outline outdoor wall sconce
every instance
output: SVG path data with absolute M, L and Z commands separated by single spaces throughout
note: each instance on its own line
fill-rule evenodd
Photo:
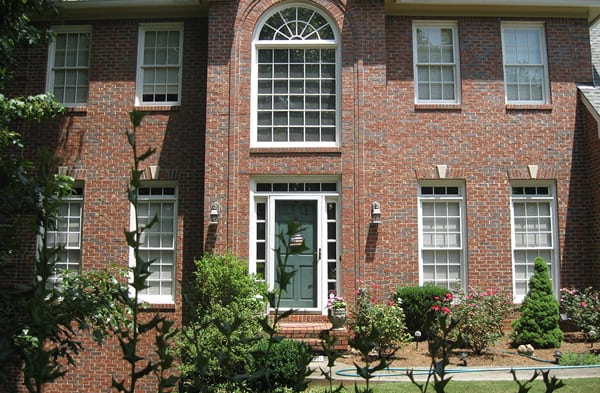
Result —
M 209 224 L 218 224 L 218 220 L 220 215 L 220 206 L 217 202 L 213 202 L 211 205 L 209 214 L 210 218 Z
M 381 206 L 379 202 L 373 202 L 371 206 L 372 225 L 373 224 L 380 224 L 381 222 Z

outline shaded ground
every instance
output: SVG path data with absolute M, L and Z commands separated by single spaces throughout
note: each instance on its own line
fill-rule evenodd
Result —
M 455 351 L 450 359 L 450 366 L 463 365 L 458 355 L 465 351 L 468 355 L 467 362 L 469 367 L 517 367 L 538 366 L 545 362 L 535 359 L 541 359 L 550 362 L 554 361 L 554 354 L 557 349 L 535 349 L 533 357 L 518 355 L 516 349 L 512 347 L 509 339 L 505 338 L 496 345 L 478 355 L 473 354 L 470 350 Z M 416 367 L 429 367 L 431 362 L 426 342 L 421 342 L 417 344 L 411 343 L 398 350 L 395 355 L 391 366 L 407 368 Z M 567 332 L 559 350 L 563 353 L 571 352 L 576 353 L 592 352 L 596 353 L 600 352 L 600 342 L 593 347 L 584 341 L 582 334 L 575 332 Z M 341 363 L 346 363 L 350 365 L 359 360 L 357 356 L 349 355 L 337 361 Z

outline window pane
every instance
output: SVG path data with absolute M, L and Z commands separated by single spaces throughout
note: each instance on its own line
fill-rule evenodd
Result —
M 333 39 L 327 20 L 310 8 L 294 6 L 279 11 L 269 18 L 259 34 L 259 40 L 263 46 L 269 40 L 279 40 L 277 49 L 258 49 L 258 116 L 258 125 L 261 126 L 261 111 L 271 111 L 273 122 L 279 128 L 272 131 L 272 139 L 267 136 L 267 130 L 259 127 L 257 131 L 257 140 L 265 142 L 319 142 L 330 141 L 335 142 L 337 110 L 336 71 L 336 52 L 334 48 L 306 48 L 303 41 L 317 39 L 322 40 Z M 268 99 L 260 97 L 272 93 L 277 94 L 271 104 Z M 282 47 L 282 41 L 289 41 L 289 47 Z M 329 111 L 322 113 L 323 108 Z
M 150 27 L 144 33 L 144 47 L 139 49 L 143 57 L 143 62 L 142 66 L 138 72 L 142 72 L 143 86 L 138 86 L 138 95 L 141 91 L 143 102 L 175 102 L 179 100 L 180 69 L 180 55 L 181 51 L 180 30 L 160 30 L 152 31 Z

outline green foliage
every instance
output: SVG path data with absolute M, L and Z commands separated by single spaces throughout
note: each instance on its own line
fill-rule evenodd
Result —
M 431 320 L 427 324 L 429 331 L 427 332 L 429 353 L 431 358 L 430 372 L 425 382 L 421 383 L 416 381 L 412 370 L 407 371 L 407 375 L 412 383 L 423 393 L 427 391 L 432 375 L 434 379 L 432 383 L 435 393 L 446 393 L 446 388 L 452 377 L 446 377 L 446 367 L 449 363 L 450 354 L 455 350 L 459 348 L 463 341 L 461 333 L 458 333 L 458 326 L 460 322 L 452 313 L 452 304 L 454 297 L 449 291 L 442 297 L 434 295 L 434 303 L 430 310 L 434 311 L 430 315 Z
M 253 359 L 250 365 L 250 373 L 256 373 L 265 369 L 269 369 L 269 377 L 271 384 L 265 384 L 265 379 L 258 379 L 249 381 L 249 387 L 251 392 L 264 392 L 277 391 L 283 388 L 288 388 L 295 392 L 302 392 L 307 388 L 306 377 L 309 375 L 308 370 L 308 366 L 312 359 L 312 355 L 309 347 L 301 342 L 283 338 L 285 339 L 271 343 L 267 340 L 263 340 L 259 342 L 254 350 L 254 354 Z
M 529 283 L 529 291 L 524 300 L 520 309 L 521 313 L 520 317 L 512 323 L 513 330 L 512 337 L 514 345 L 530 344 L 537 348 L 556 348 L 560 346 L 563 338 L 563 333 L 559 326 L 559 304 L 553 293 L 552 286 L 546 262 L 541 257 L 537 257 L 534 262 L 534 272 Z
M 513 377 L 514 382 L 519 386 L 518 393 L 528 393 L 533 387 L 533 383 L 541 373 L 546 390 L 544 391 L 547 393 L 551 393 L 557 390 L 566 386 L 563 381 L 560 380 L 553 376 L 551 379 L 549 375 L 550 371 L 548 370 L 535 370 L 532 376 L 529 380 L 522 382 L 518 380 L 515 370 L 511 368 L 511 373 Z
M 136 385 L 139 380 L 150 375 L 156 375 L 158 384 L 158 393 L 173 391 L 177 385 L 178 379 L 175 375 L 168 375 L 168 370 L 172 367 L 174 359 L 169 351 L 170 343 L 176 333 L 172 328 L 173 323 L 157 313 L 147 322 L 141 322 L 140 315 L 144 306 L 140 301 L 139 293 L 148 287 L 146 281 L 151 274 L 150 267 L 153 261 L 144 259 L 140 251 L 143 233 L 158 221 L 156 216 L 147 224 L 143 226 L 139 224 L 137 211 L 138 207 L 138 191 L 141 185 L 141 178 L 143 171 L 139 169 L 141 162 L 153 154 L 154 150 L 149 149 L 141 155 L 137 154 L 136 132 L 145 114 L 134 110 L 130 114 L 133 130 L 125 134 L 132 149 L 133 165 L 128 193 L 128 198 L 133 207 L 135 222 L 134 229 L 124 232 L 128 246 L 132 248 L 135 262 L 134 266 L 129 268 L 130 286 L 133 292 L 133 296 L 127 291 L 120 291 L 118 299 L 129 312 L 124 320 L 114 327 L 114 332 L 119 341 L 123 357 L 131 365 L 128 377 L 119 381 L 112 378 L 112 387 L 122 393 L 132 393 L 136 391 Z M 138 350 L 138 346 L 142 337 L 149 333 L 155 333 L 155 350 L 158 360 L 150 360 L 141 356 Z
M 457 301 L 452 310 L 455 317 L 460 321 L 457 328 L 463 335 L 464 340 L 473 351 L 478 354 L 491 345 L 496 344 L 503 335 L 502 327 L 505 319 L 511 315 L 514 309 L 513 303 L 511 297 L 502 295 L 495 289 L 479 290 L 475 288 L 471 288 L 467 295 L 457 294 Z
M 247 263 L 231 255 L 219 256 L 209 254 L 195 262 L 194 282 L 186 288 L 186 298 L 189 302 L 189 322 L 183 329 L 177 340 L 176 352 L 181 361 L 179 368 L 188 391 L 214 390 L 216 386 L 226 385 L 234 376 L 245 372 L 246 366 L 250 361 L 252 352 L 252 342 L 261 336 L 261 328 L 258 319 L 264 311 L 266 292 L 264 285 L 255 281 L 254 277 L 248 274 Z
M 567 352 L 563 353 L 560 359 L 560 366 L 572 366 L 595 365 L 600 365 L 600 354 L 588 352 L 581 353 Z
M 0 15 L 0 89 L 1 91 L 12 75 L 12 72 L 17 65 L 13 53 L 14 47 L 29 46 L 33 46 L 46 43 L 52 37 L 49 31 L 40 29 L 32 24 L 32 19 L 44 13 L 58 13 L 54 0 L 10 0 L 2 2 L 2 12 Z
M 593 343 L 600 339 L 600 291 L 594 289 L 590 287 L 582 290 L 565 288 L 561 289 L 560 308 L 568 317 L 584 334 L 587 340 Z
M 375 377 L 375 373 L 388 367 L 393 353 L 389 353 L 384 356 L 379 356 L 377 363 L 372 366 L 371 363 L 370 353 L 376 348 L 379 334 L 378 329 L 373 329 L 367 334 L 356 334 L 349 339 L 349 345 L 360 352 L 365 362 L 364 366 L 354 362 L 354 365 L 358 375 L 365 380 L 366 387 L 362 388 L 355 384 L 355 393 L 372 393 L 373 390 L 370 386 L 370 380 Z
M 286 233 L 278 234 L 280 247 L 274 250 L 277 258 L 276 272 L 279 287 L 272 291 L 266 291 L 263 285 L 255 282 L 248 274 L 246 265 L 231 256 L 220 257 L 207 255 L 197 263 L 196 280 L 185 295 L 190 301 L 190 324 L 183 329 L 177 348 L 182 361 L 181 369 L 184 377 L 184 392 L 232 392 L 243 391 L 272 392 L 301 391 L 306 388 L 306 377 L 312 372 L 307 368 L 311 358 L 306 347 L 299 348 L 297 343 L 289 343 L 277 335 L 278 323 L 294 311 L 290 309 L 280 314 L 281 294 L 286 291 L 295 272 L 286 269 L 289 256 L 306 251 L 305 245 L 291 247 L 289 239 L 304 229 L 298 223 L 289 221 Z M 264 315 L 265 299 L 273 309 L 269 315 Z
M 420 331 L 424 340 L 426 338 L 426 334 L 430 329 L 428 323 L 434 319 L 432 308 L 435 302 L 435 297 L 443 298 L 448 291 L 446 288 L 430 285 L 423 286 L 411 286 L 398 288 L 395 295 L 397 303 L 401 304 L 404 311 L 406 328 L 408 332 L 413 336 L 416 331 Z
M 35 278 L 30 285 L 3 291 L 0 295 L 0 362 L 23 364 L 24 386 L 31 392 L 40 392 L 45 384 L 65 375 L 68 369 L 65 364 L 74 364 L 74 357 L 82 348 L 77 339 L 78 330 L 93 329 L 94 337 L 99 343 L 110 330 L 107 324 L 113 315 L 122 311 L 112 300 L 123 289 L 115 280 L 111 280 L 105 275 L 94 274 L 80 275 L 61 274 L 62 281 L 57 283 L 51 279 L 55 273 L 55 265 L 62 249 L 49 246 L 46 233 L 54 228 L 57 209 L 61 199 L 71 192 L 72 179 L 51 173 L 55 165 L 51 157 L 45 153 L 36 167 L 36 176 L 28 175 L 26 182 L 32 185 L 38 197 L 37 210 L 32 210 L 33 222 L 32 229 L 39 237 L 37 253 L 34 265 Z M 8 368 L 0 366 L 0 379 L 6 380 L 8 376 L 2 373 Z
M 360 287 L 357 294 L 357 306 L 352 312 L 352 317 L 350 318 L 349 325 L 354 335 L 358 336 L 369 337 L 376 333 L 375 345 L 381 356 L 385 352 L 393 349 L 410 340 L 411 336 L 406 332 L 404 311 L 401 306 L 396 304 L 391 298 L 384 302 L 380 302 L 377 296 L 378 287 L 375 283 L 370 289 L 364 286 Z
M 343 355 L 341 351 L 339 351 L 334 348 L 337 341 L 337 337 L 333 335 L 326 335 L 322 337 L 323 341 L 321 345 L 324 354 L 327 358 L 327 370 L 320 367 L 321 375 L 324 377 L 328 384 L 328 388 L 325 393 L 340 393 L 344 391 L 342 382 L 341 384 L 334 388 L 333 385 L 334 380 L 333 375 L 333 367 L 335 366 L 335 362 Z

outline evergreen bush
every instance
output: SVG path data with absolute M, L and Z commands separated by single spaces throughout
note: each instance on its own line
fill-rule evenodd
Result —
M 435 298 L 442 299 L 449 291 L 445 288 L 433 285 L 426 285 L 424 286 L 413 286 L 401 287 L 396 290 L 396 303 L 400 305 L 404 311 L 406 329 L 409 334 L 414 335 L 417 330 L 423 334 L 421 339 L 427 339 L 426 334 L 429 330 L 429 321 L 434 320 L 432 308 L 436 302 Z
M 512 337 L 514 346 L 530 344 L 537 348 L 555 348 L 560 347 L 563 337 L 563 333 L 559 326 L 559 303 L 553 293 L 551 280 L 548 271 L 547 264 L 542 257 L 537 257 L 534 262 L 534 272 L 529 282 L 529 291 L 525 297 L 520 310 L 521 316 L 512 323 L 513 330 Z
M 250 391 L 257 392 L 269 391 L 270 388 L 277 392 L 286 391 L 302 392 L 307 388 L 306 377 L 308 374 L 308 366 L 312 359 L 311 348 L 300 341 L 285 338 L 280 341 L 270 343 L 269 340 L 263 340 L 258 343 L 254 351 L 253 360 L 250 366 L 250 372 L 253 373 L 259 370 L 266 370 L 270 373 L 269 378 L 272 384 L 272 387 L 262 386 L 263 380 L 248 380 Z
M 245 373 L 252 357 L 252 341 L 262 337 L 262 330 L 258 321 L 264 311 L 266 295 L 264 285 L 257 283 L 253 276 L 248 274 L 247 263 L 229 255 L 222 256 L 206 255 L 201 259 L 196 261 L 195 279 L 184 292 L 188 303 L 187 318 L 188 322 L 183 328 L 177 343 L 176 352 L 181 361 L 179 368 L 182 374 L 186 392 L 209 391 L 219 391 L 218 387 L 228 386 L 229 391 L 233 391 L 231 380 L 234 376 Z

